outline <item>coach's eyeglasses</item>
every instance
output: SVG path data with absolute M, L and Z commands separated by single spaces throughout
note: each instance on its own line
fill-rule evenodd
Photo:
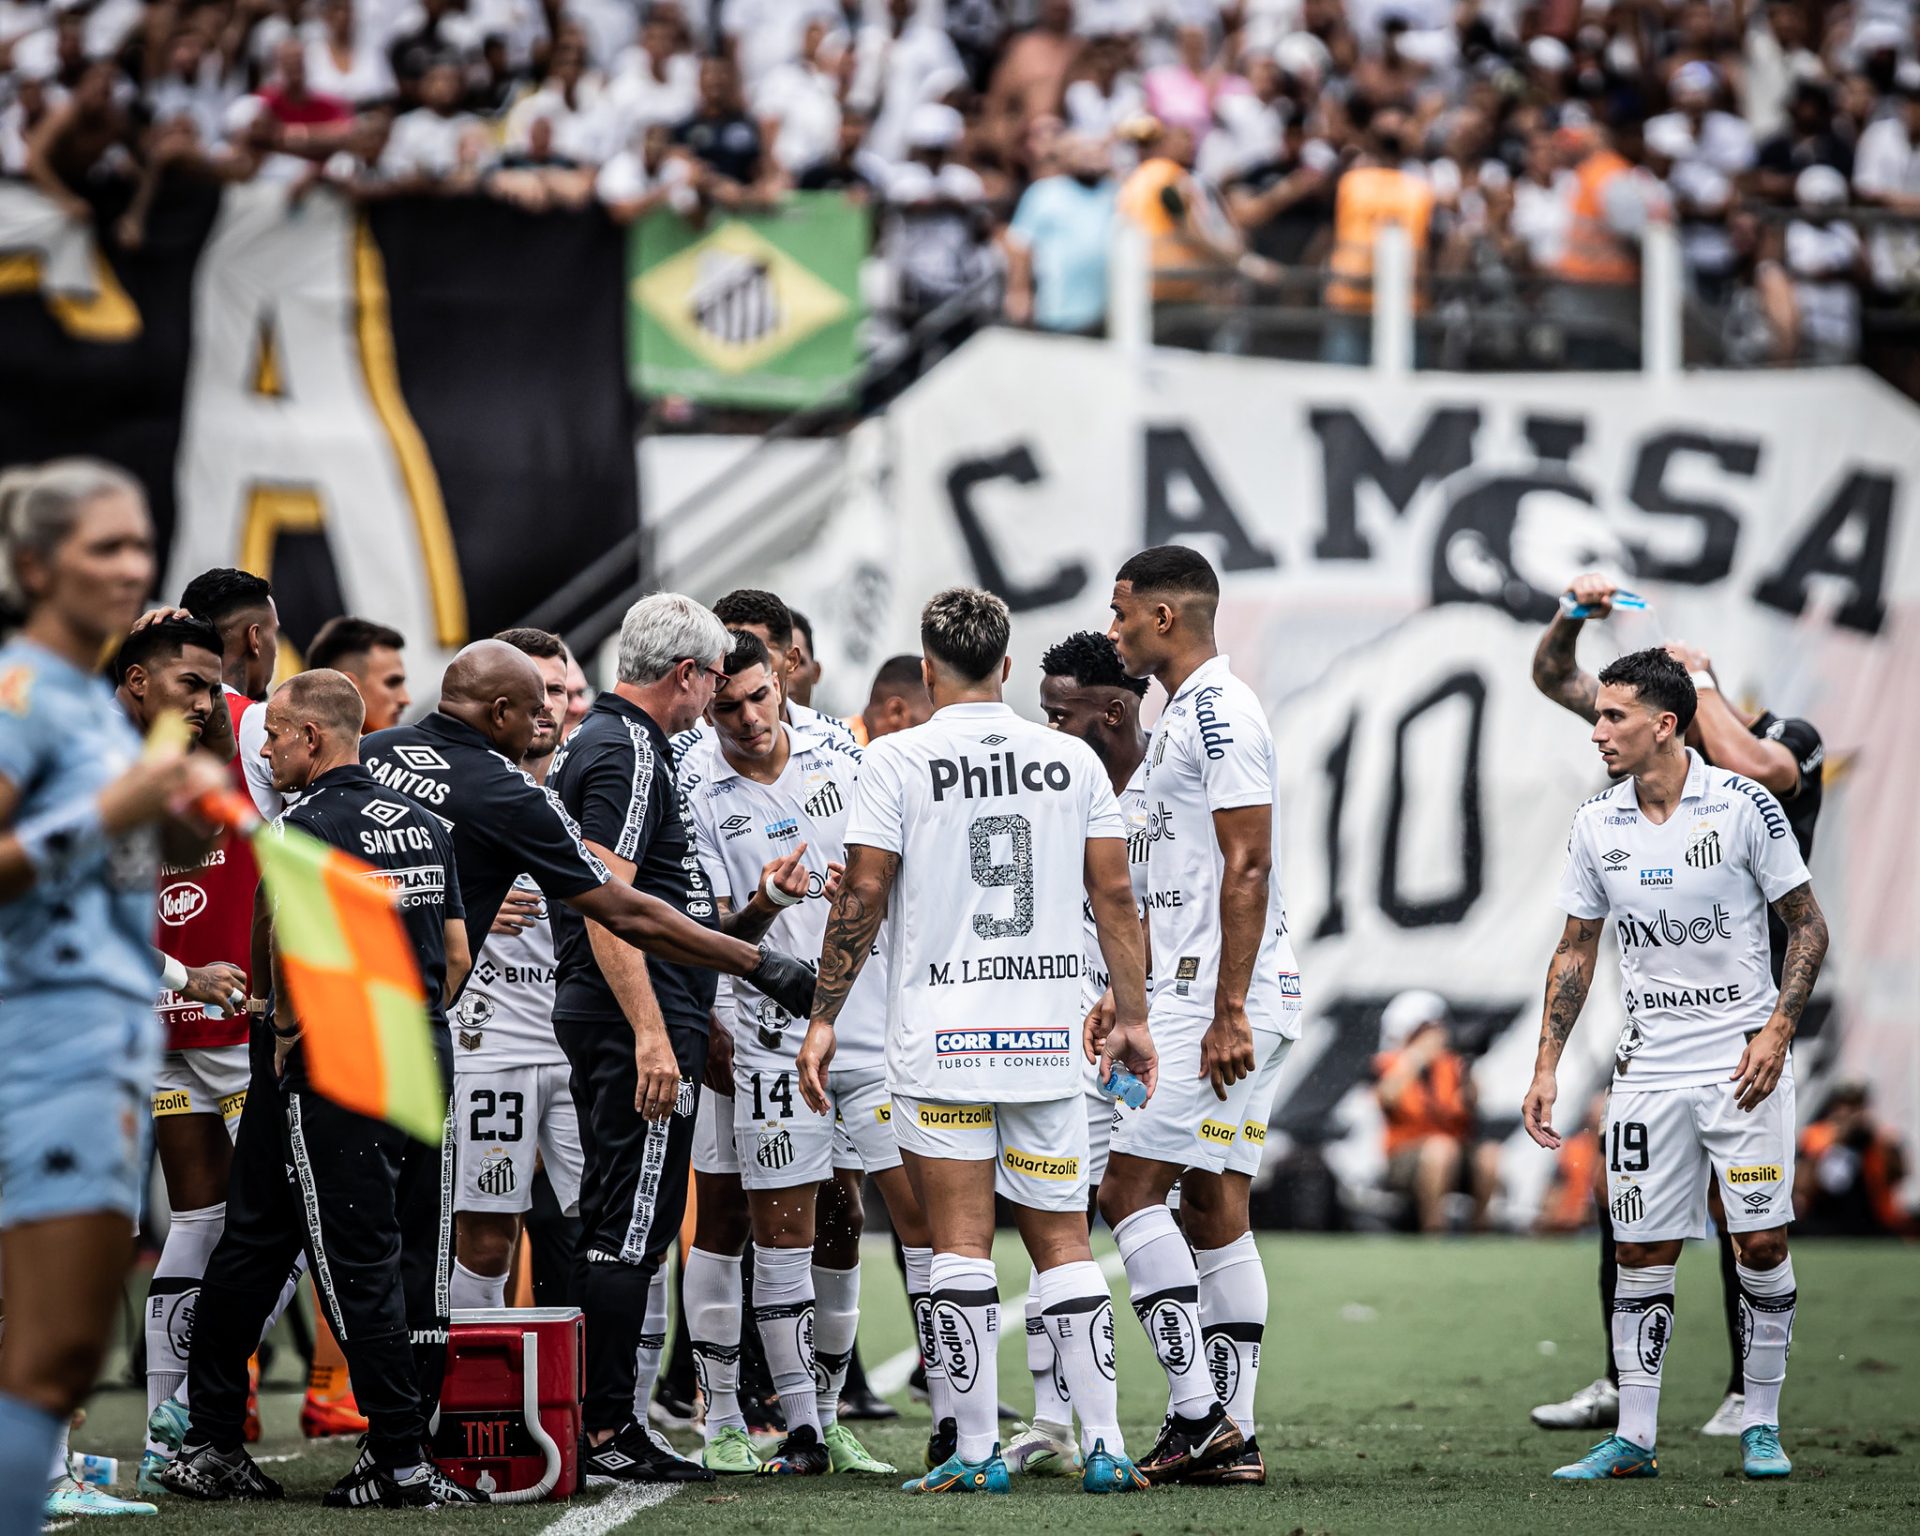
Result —
M 701 670 L 713 680 L 716 687 L 724 686 L 728 680 L 728 676 L 721 667 L 712 664 L 702 665 Z M 682 661 L 697 661 L 698 657 L 686 656 L 675 658 L 675 665 Z

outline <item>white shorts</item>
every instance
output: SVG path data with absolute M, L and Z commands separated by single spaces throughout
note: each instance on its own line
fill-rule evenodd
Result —
M 221 1116 L 230 1136 L 237 1134 L 238 1122 L 247 1097 L 250 1074 L 249 1046 L 241 1045 L 165 1051 L 161 1055 L 151 1098 L 151 1112 L 156 1119 L 189 1113 Z
M 996 1165 L 996 1192 L 1027 1208 L 1048 1211 L 1084 1211 L 1087 1203 L 1087 1115 L 1082 1092 L 1061 1099 L 1011 1104 L 951 1103 L 894 1096 L 893 1125 L 901 1149 L 923 1156 L 966 1161 L 993 1161 Z
M 1230 1087 L 1225 1102 L 1216 1096 L 1210 1080 L 1199 1075 L 1202 1039 L 1211 1019 L 1181 1018 L 1153 1022 L 1152 1031 L 1159 1062 L 1154 1096 L 1138 1111 L 1120 1105 L 1111 1137 L 1111 1151 L 1187 1169 L 1252 1172 L 1258 1168 L 1279 1067 L 1292 1042 L 1282 1035 L 1258 1029 L 1254 1031 L 1256 1071 Z
M 1719 1181 L 1728 1230 L 1739 1232 L 1766 1230 L 1791 1222 L 1795 1148 L 1795 1088 L 1790 1072 L 1751 1113 L 1739 1109 L 1732 1081 L 1690 1088 L 1635 1089 L 1616 1081 L 1610 1096 L 1602 1149 L 1607 1168 L 1609 1208 L 1618 1240 L 1644 1243 L 1708 1236 L 1707 1182 L 1710 1170 Z
M 1094 1091 L 1081 1095 L 1087 1118 L 1088 1144 L 1087 1174 L 1090 1191 L 1103 1181 L 1107 1164 L 1111 1134 L 1121 1106 L 1114 1100 Z
M 1242 1115 L 1239 1132 L 1228 1155 L 1227 1170 L 1252 1176 L 1258 1175 L 1264 1158 L 1268 1129 L 1272 1116 L 1281 1067 L 1295 1041 L 1284 1037 L 1274 1040 L 1263 1034 L 1256 1034 L 1256 1049 L 1265 1051 L 1255 1071 L 1252 1091 Z
M 457 1210 L 517 1214 L 530 1209 L 536 1147 L 556 1197 L 567 1215 L 577 1214 L 584 1159 L 577 1113 L 570 1086 L 571 1068 L 561 1063 L 487 1071 L 455 1070 L 453 1111 L 456 1126 Z
M 700 1174 L 738 1176 L 741 1171 L 735 1144 L 733 1099 L 703 1087 L 699 1099 L 691 1158 L 693 1170 Z
M 886 1090 L 884 1067 L 828 1073 L 829 1115 L 816 1114 L 803 1100 L 792 1060 L 770 1065 L 763 1060 L 750 1066 L 736 1063 L 733 1109 L 733 1140 L 742 1187 L 753 1191 L 811 1186 L 831 1177 L 836 1166 L 878 1171 L 900 1165 L 899 1149 L 891 1128 L 891 1100 Z
M 835 1131 L 832 1154 L 832 1168 L 864 1171 L 868 1175 L 901 1166 L 900 1148 L 892 1127 L 892 1099 L 887 1089 L 884 1065 L 844 1072 L 830 1071 L 828 1087 L 835 1106 Z

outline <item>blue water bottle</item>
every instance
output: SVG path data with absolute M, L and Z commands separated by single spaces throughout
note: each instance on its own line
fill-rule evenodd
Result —
M 1102 1094 L 1137 1110 L 1143 1106 L 1149 1096 L 1146 1084 L 1122 1064 L 1116 1061 L 1112 1063 L 1110 1077 L 1097 1085 Z

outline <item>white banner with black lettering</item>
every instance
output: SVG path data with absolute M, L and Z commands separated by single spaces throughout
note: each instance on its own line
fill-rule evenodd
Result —
M 825 671 L 819 704 L 857 711 L 874 667 L 890 652 L 917 650 L 917 608 L 932 591 L 959 580 L 997 589 L 1015 609 L 1011 703 L 1036 714 L 1037 656 L 1069 630 L 1104 627 L 1113 571 L 1139 547 L 1177 540 L 1205 550 L 1224 574 L 1221 644 L 1269 707 L 1286 770 L 1284 876 L 1313 1025 L 1290 1066 L 1277 1123 L 1294 1137 L 1333 1141 L 1336 1166 L 1363 1172 L 1379 1138 L 1364 1083 L 1381 1005 L 1402 987 L 1433 987 L 1451 1000 L 1465 1035 L 1490 1041 L 1475 1070 L 1484 1113 L 1510 1127 L 1530 1071 L 1543 974 L 1562 919 L 1552 900 L 1572 807 L 1604 782 L 1583 726 L 1533 691 L 1529 658 L 1559 591 L 1580 570 L 1610 568 L 1652 601 L 1648 613 L 1588 627 L 1583 664 L 1666 638 L 1709 651 L 1731 698 L 1812 719 L 1828 742 L 1827 797 L 1812 868 L 1834 932 L 1817 1019 L 1799 1049 L 1802 1106 L 1818 1108 L 1818 1082 L 1839 1074 L 1871 1081 L 1881 1113 L 1908 1131 L 1920 1123 L 1920 815 L 1914 764 L 1920 763 L 1920 550 L 1910 525 L 1920 469 L 1920 411 L 1869 376 L 1849 370 L 1751 375 L 1378 378 L 1370 372 L 1155 351 L 1135 365 L 1105 344 L 997 332 L 982 334 L 910 391 L 855 446 L 866 471 L 816 539 L 760 578 L 813 616 Z M 1603 1082 L 1621 1015 L 1609 958 L 1563 1078 L 1563 1118 L 1577 1120 L 1586 1090 Z M 1537 1194 L 1549 1162 L 1515 1148 L 1508 1181 L 1522 1208 Z

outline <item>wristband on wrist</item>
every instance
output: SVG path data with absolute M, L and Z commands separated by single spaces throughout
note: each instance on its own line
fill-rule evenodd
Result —
M 1713 676 L 1710 672 L 1704 669 L 1691 671 L 1689 675 L 1692 682 L 1697 690 L 1710 690 L 1717 691 L 1717 685 Z
M 165 989 L 177 993 L 184 990 L 189 980 L 188 968 L 176 958 L 158 950 L 154 951 L 161 962 L 161 983 Z
M 104 846 L 107 834 L 97 799 L 90 797 L 40 813 L 14 827 L 24 855 L 40 879 L 63 877 Z
M 773 884 L 770 878 L 763 876 L 761 891 L 767 900 L 777 908 L 788 908 L 799 904 L 806 898 L 803 896 L 789 896 Z

